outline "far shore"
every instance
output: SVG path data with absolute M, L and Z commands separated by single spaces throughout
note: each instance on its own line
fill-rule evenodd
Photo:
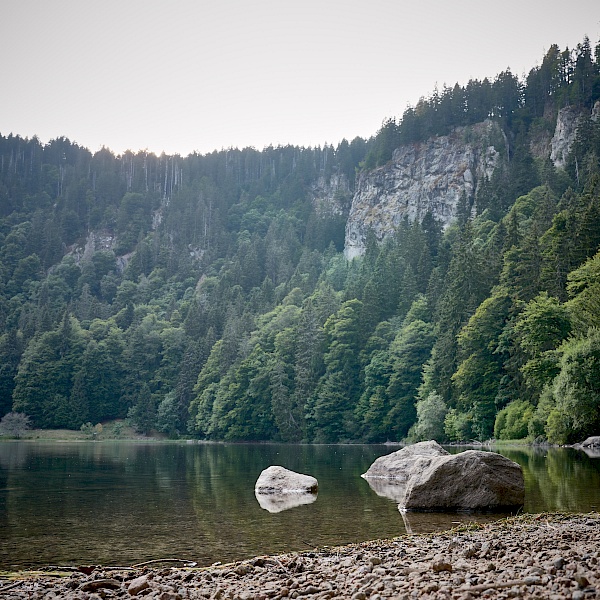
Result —
M 172 436 L 156 431 L 145 434 L 137 432 L 123 420 L 116 420 L 95 426 L 87 431 L 63 429 L 29 429 L 24 431 L 18 436 L 0 435 L 0 442 L 8 440 L 33 441 L 54 441 L 59 442 L 90 441 L 158 442 L 205 443 L 222 443 L 218 441 L 209 441 L 190 437 Z M 528 439 L 519 439 L 515 440 L 491 440 L 483 441 L 471 440 L 460 442 L 454 442 L 442 444 L 451 447 L 466 447 L 470 448 L 479 447 L 485 448 L 494 447 L 498 448 L 519 446 L 524 447 L 535 445 Z M 400 448 L 412 442 L 401 442 L 389 441 L 377 443 L 392 448 Z M 365 442 L 355 441 L 349 441 L 348 444 L 360 444 Z M 246 443 L 271 443 L 266 441 Z M 285 442 L 272 442 L 276 443 L 287 443 Z

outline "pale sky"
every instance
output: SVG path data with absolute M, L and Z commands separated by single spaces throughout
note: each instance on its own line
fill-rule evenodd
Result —
M 401 116 L 408 104 L 412 105 L 438 87 L 494 76 L 508 67 L 519 77 L 538 64 L 551 44 L 573 48 L 588 35 L 594 47 L 600 38 L 600 1 L 582 0 L 569 4 L 563 0 L 427 0 L 209 0 L 0 0 L 0 135 L 38 136 L 43 143 L 62 135 L 94 152 L 105 146 L 117 153 L 146 149 L 156 153 L 205 153 L 224 148 L 287 144 L 313 146 L 374 135 L 385 118 Z

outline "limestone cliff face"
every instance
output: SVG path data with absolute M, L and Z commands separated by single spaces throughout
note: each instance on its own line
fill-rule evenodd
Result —
M 582 116 L 581 112 L 571 107 L 565 107 L 558 112 L 555 131 L 552 140 L 550 157 L 555 167 L 560 168 L 564 168 L 566 164 L 569 152 L 573 143 L 575 140 L 577 128 L 581 120 Z
M 565 107 L 558 112 L 554 135 L 552 139 L 550 157 L 555 167 L 560 168 L 565 168 L 569 153 L 577 135 L 577 129 L 582 120 L 589 117 L 596 122 L 600 117 L 600 101 L 596 101 L 590 113 L 576 109 L 572 107 Z
M 339 174 L 335 173 L 328 177 L 320 176 L 311 187 L 312 201 L 318 214 L 325 216 L 339 215 L 344 216 L 348 215 L 352 198 L 352 193 L 348 177 L 344 174 Z
M 506 143 L 504 136 L 498 125 L 489 120 L 472 126 L 457 128 L 449 135 L 433 138 L 426 142 L 399 147 L 394 151 L 392 160 L 388 164 L 360 175 L 356 187 L 346 227 L 345 254 L 349 260 L 363 253 L 367 231 L 372 228 L 379 240 L 391 234 L 406 216 L 410 221 L 421 220 L 428 211 L 447 226 L 455 217 L 460 198 L 464 191 L 468 199 L 473 199 L 485 176 L 490 177 L 501 160 L 501 151 Z

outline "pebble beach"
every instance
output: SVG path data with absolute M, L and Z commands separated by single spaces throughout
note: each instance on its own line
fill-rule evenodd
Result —
M 311 551 L 256 557 L 229 564 L 216 564 L 206 567 L 187 567 L 167 558 L 144 566 L 104 568 L 63 571 L 4 573 L 0 578 L 0 598 L 13 599 L 51 600 L 57 598 L 72 600 L 95 600 L 115 598 L 156 598 L 162 600 L 206 599 L 259 600 L 348 598 L 352 600 L 411 599 L 531 598 L 584 600 L 600 597 L 600 513 L 570 515 L 553 513 L 505 518 L 485 525 L 468 524 L 446 532 L 416 535 L 409 534 L 388 540 L 378 540 L 338 547 L 317 548 Z

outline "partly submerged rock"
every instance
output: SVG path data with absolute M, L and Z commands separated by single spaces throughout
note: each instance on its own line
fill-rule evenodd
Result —
M 412 445 L 406 446 L 399 450 L 390 454 L 377 458 L 369 468 L 361 477 L 368 479 L 373 478 L 395 479 L 402 481 L 407 481 L 414 469 L 422 469 L 429 465 L 433 457 L 446 456 L 450 454 L 436 442 L 432 440 L 417 443 Z
M 581 446 L 585 448 L 590 447 L 600 447 L 600 436 L 593 436 L 589 437 L 581 443 Z
M 423 471 L 414 473 L 410 481 L 404 503 L 404 508 L 422 510 L 497 510 L 520 506 L 524 504 L 524 478 L 520 465 L 497 453 L 471 450 L 460 453 L 437 458 Z
M 317 499 L 318 483 L 315 477 L 294 472 L 280 466 L 271 466 L 262 471 L 255 485 L 255 495 L 261 507 L 270 512 L 279 512 L 293 507 L 312 503 Z
M 363 476 L 377 493 L 398 502 L 400 510 L 499 510 L 521 506 L 524 502 L 524 478 L 520 465 L 496 453 L 472 450 L 451 455 L 435 442 L 423 442 L 409 446 L 389 455 L 378 458 Z
M 279 466 L 271 466 L 261 472 L 255 485 L 255 491 L 262 494 L 293 493 L 318 492 L 318 483 L 315 477 L 294 472 L 283 467 Z
M 591 458 L 600 458 L 600 436 L 591 436 L 579 444 L 575 444 L 573 447 L 582 451 L 587 454 Z

